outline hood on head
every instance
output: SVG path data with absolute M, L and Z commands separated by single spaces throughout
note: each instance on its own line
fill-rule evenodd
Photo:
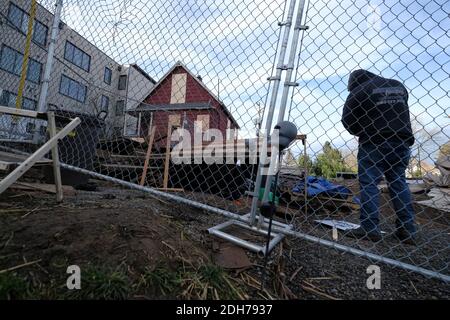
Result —
M 347 87 L 348 91 L 352 91 L 354 89 L 359 85 L 367 81 L 376 77 L 378 76 L 368 71 L 361 69 L 354 71 L 350 74 Z

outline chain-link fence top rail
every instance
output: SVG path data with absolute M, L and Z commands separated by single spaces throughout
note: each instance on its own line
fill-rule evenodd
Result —
M 272 84 L 267 78 L 274 75 L 281 44 L 282 32 L 290 2 L 281 0 L 182 1 L 105 0 L 101 1 L 64 0 L 47 96 L 48 109 L 56 110 L 57 126 L 61 127 L 76 115 L 82 118 L 82 124 L 60 143 L 60 156 L 62 162 L 134 183 L 166 190 L 200 202 L 235 212 L 248 213 L 252 201 L 245 191 L 253 191 L 257 167 L 249 163 L 247 147 L 242 163 L 223 164 L 176 165 L 170 161 L 169 151 L 175 146 L 169 138 L 176 129 L 185 129 L 194 141 L 196 127 L 208 137 L 207 128 L 217 128 L 222 135 L 233 142 L 233 134 L 226 129 L 241 128 L 240 138 L 256 138 L 258 129 L 264 127 Z M 299 133 L 307 134 L 307 156 L 303 155 L 303 145 L 298 140 L 285 155 L 283 164 L 287 167 L 280 177 L 281 207 L 298 231 L 324 239 L 332 239 L 332 231 L 318 225 L 315 220 L 329 218 L 359 223 L 358 184 L 356 179 L 338 182 L 350 188 L 351 194 L 347 199 L 325 196 L 309 197 L 307 211 L 301 192 L 303 164 L 306 159 L 309 176 L 323 176 L 333 182 L 340 172 L 357 170 L 357 139 L 348 133 L 341 123 L 342 110 L 348 94 L 347 85 L 349 74 L 356 69 L 366 69 L 377 75 L 398 80 L 405 85 L 409 97 L 408 104 L 416 143 L 411 147 L 412 153 L 407 174 L 419 178 L 432 169 L 438 156 L 444 154 L 450 135 L 448 112 L 450 79 L 449 3 L 442 1 L 307 1 L 302 22 L 310 28 L 301 32 L 300 52 L 294 74 L 299 86 L 294 88 L 285 115 L 298 126 Z M 338 242 L 448 275 L 448 211 L 415 204 L 416 221 L 421 236 L 416 247 L 386 239 L 378 243 L 339 237 Z M 2 104 L 14 106 L 26 36 L 26 26 L 31 0 L 1 1 L 1 60 Z M 23 109 L 36 107 L 50 40 L 55 0 L 41 0 L 37 8 L 35 30 L 31 44 L 29 73 L 24 92 Z M 381 193 L 379 228 L 389 234 L 393 232 L 396 215 L 389 205 L 389 195 Z M 24 119 L 14 130 L 37 132 L 45 130 L 45 123 L 29 124 Z M 1 119 L 10 139 L 14 138 L 8 120 Z M 70 176 L 72 183 L 83 183 L 83 178 Z M 430 199 L 422 193 L 413 200 Z

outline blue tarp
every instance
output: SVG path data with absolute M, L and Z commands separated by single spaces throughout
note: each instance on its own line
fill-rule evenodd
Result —
M 331 197 L 338 198 L 342 198 L 344 199 L 353 194 L 347 187 L 340 185 L 334 184 L 324 178 L 308 176 L 307 179 L 307 195 L 311 197 L 319 195 L 325 195 Z M 292 190 L 292 191 L 298 193 L 304 193 L 304 180 L 296 184 Z

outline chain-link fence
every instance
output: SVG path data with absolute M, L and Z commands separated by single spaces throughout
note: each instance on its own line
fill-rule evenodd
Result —
M 118 0 L 114 1 L 48 0 L 39 1 L 33 14 L 33 1 L 1 1 L 0 63 L 1 105 L 41 111 L 54 110 L 59 128 L 78 116 L 82 123 L 59 144 L 63 183 L 78 186 L 87 185 L 91 173 L 132 187 L 163 194 L 170 198 L 216 211 L 231 217 L 250 213 L 250 221 L 255 224 L 261 199 L 272 199 L 278 207 L 276 220 L 293 226 L 287 234 L 431 275 L 448 279 L 449 207 L 449 73 L 450 69 L 449 4 L 444 1 L 312 1 L 256 0 L 222 1 L 162 1 Z M 293 121 L 299 132 L 292 146 L 283 152 L 277 188 L 259 171 L 267 158 L 265 132 L 274 128 L 277 119 Z M 1 146 L 9 150 L 30 150 L 30 145 L 37 147 L 45 140 L 46 120 L 28 120 L 1 115 Z M 372 73 L 354 74 L 355 82 L 349 81 L 350 72 L 364 68 Z M 32 34 L 28 29 L 30 16 L 35 16 Z M 361 223 L 365 234 L 360 234 L 352 228 Z M 344 104 L 348 107 L 346 119 L 341 123 Z M 27 60 L 26 75 L 22 69 L 23 60 Z M 22 102 L 17 106 L 18 94 Z
M 448 3 L 441 1 L 377 1 L 363 2 L 341 1 L 310 1 L 306 22 L 310 29 L 304 33 L 297 73 L 298 88 L 293 91 L 288 117 L 308 136 L 309 143 L 306 161 L 315 177 L 321 176 L 333 180 L 347 189 L 331 191 L 325 198 L 320 192 L 309 200 L 313 213 L 297 216 L 298 228 L 304 232 L 322 238 L 333 240 L 332 231 L 317 224 L 317 220 L 336 220 L 363 224 L 365 231 L 373 231 L 376 240 L 381 230 L 383 241 L 355 241 L 339 236 L 340 243 L 425 268 L 448 274 L 448 200 L 448 143 L 450 134 L 449 117 L 449 38 L 447 30 L 450 24 Z M 376 79 L 366 73 L 349 80 L 350 73 L 358 69 L 365 69 L 389 79 L 396 79 L 402 83 Z M 402 239 L 416 232 L 413 223 L 418 228 L 414 246 L 397 240 L 395 229 L 408 229 L 405 233 L 396 234 Z M 296 212 L 296 191 L 287 210 Z M 291 149 L 293 156 L 300 154 L 303 149 L 301 145 Z M 398 144 L 410 145 L 411 155 L 408 159 L 408 148 Z M 390 87 L 391 92 L 384 91 L 378 87 Z M 403 106 L 406 99 L 410 112 Z M 411 127 L 416 142 L 411 138 Z M 302 191 L 301 184 L 295 190 Z M 403 184 L 405 174 L 407 184 Z M 407 189 L 411 190 L 411 200 Z

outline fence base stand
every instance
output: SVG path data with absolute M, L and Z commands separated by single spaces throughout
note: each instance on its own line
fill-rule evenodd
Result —
M 208 231 L 209 233 L 234 244 L 242 247 L 264 256 L 266 255 L 266 247 L 265 243 L 259 244 L 244 240 L 236 236 L 229 234 L 222 230 L 231 226 L 235 226 L 243 228 L 254 232 L 259 234 L 263 236 L 267 236 L 268 230 L 264 228 L 258 228 L 249 224 L 244 223 L 240 221 L 232 219 L 213 227 L 209 228 Z M 276 245 L 282 241 L 285 236 L 283 233 L 272 232 L 271 235 L 271 240 L 270 240 L 267 253 L 270 253 Z M 277 221 L 273 221 L 273 224 L 277 226 L 278 230 L 283 229 L 288 230 L 292 230 L 292 225 L 288 225 Z M 250 215 L 248 214 L 241 217 L 249 219 Z M 265 223 L 264 226 L 268 226 Z

